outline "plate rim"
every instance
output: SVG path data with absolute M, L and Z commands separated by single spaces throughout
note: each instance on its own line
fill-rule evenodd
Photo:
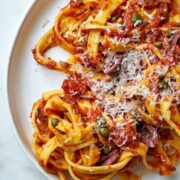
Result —
M 10 116 L 9 117 L 13 131 L 14 133 L 19 146 L 23 151 L 26 157 L 28 157 L 30 163 L 45 177 L 49 180 L 51 179 L 49 174 L 38 164 L 38 160 L 35 161 L 35 154 L 33 157 L 33 154 L 29 153 L 28 149 L 22 139 L 19 132 L 16 127 L 16 126 L 12 112 L 12 106 L 10 105 L 9 86 L 9 81 L 10 63 L 13 57 L 13 53 L 19 36 L 24 24 L 25 23 L 28 16 L 31 12 L 34 7 L 40 0 L 31 0 L 27 5 L 24 10 L 17 23 L 17 27 L 13 34 L 13 37 L 10 46 L 9 50 L 10 49 L 7 59 L 7 63 L 5 66 L 5 97 L 7 104 L 7 110 Z M 179 10 L 180 12 L 180 8 L 179 6 Z
M 37 3 L 40 0 L 31 0 L 25 8 L 24 12 L 23 13 L 18 21 L 17 25 L 17 29 L 15 31 L 13 35 L 13 38 L 11 42 L 9 55 L 8 56 L 8 61 L 5 70 L 5 98 L 7 101 L 7 109 L 10 116 L 10 120 L 12 128 L 19 146 L 23 151 L 25 155 L 29 159 L 31 164 L 45 177 L 48 179 L 50 179 L 49 175 L 40 167 L 37 161 L 34 160 L 35 156 L 31 155 L 28 151 L 28 150 L 19 133 L 16 127 L 14 119 L 12 112 L 12 109 L 10 104 L 9 87 L 9 81 L 10 63 L 13 57 L 13 54 L 16 44 L 18 38 L 25 22 L 27 18 L 31 11 Z

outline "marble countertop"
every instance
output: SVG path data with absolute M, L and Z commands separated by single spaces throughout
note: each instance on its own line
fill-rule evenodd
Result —
M 10 50 L 13 42 L 12 42 L 18 27 L 18 22 L 29 4 L 33 0 L 2 0 L 0 8 L 0 23 L 1 21 L 0 30 L 0 179 L 9 180 L 15 179 L 18 180 L 46 180 L 46 179 L 32 163 L 27 157 L 25 153 L 22 150 L 19 144 L 12 126 L 11 119 L 9 114 L 6 96 L 5 97 L 6 86 L 5 82 L 6 78 L 6 72 L 5 70 L 7 66 Z
M 6 95 L 6 69 L 8 64 L 10 52 L 14 37 L 19 25 L 18 21 L 19 22 L 26 10 L 33 0 L 1 0 L 0 11 L 0 70 L 0 179 L 7 180 L 48 180 L 33 164 L 28 158 L 22 149 L 19 143 L 15 134 L 11 118 L 9 113 Z M 158 179 L 158 177 L 154 179 Z M 162 178 L 165 179 L 167 178 Z

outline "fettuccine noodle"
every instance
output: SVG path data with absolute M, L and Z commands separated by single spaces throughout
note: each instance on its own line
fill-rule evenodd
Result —
M 62 180 L 67 180 L 70 176 L 75 180 L 108 180 L 115 176 L 123 180 L 129 180 L 142 179 L 130 171 L 137 163 L 141 163 L 148 169 L 164 175 L 171 175 L 175 170 L 175 166 L 180 156 L 180 16 L 179 11 L 180 1 L 176 0 L 98 0 L 71 0 L 67 6 L 61 9 L 55 20 L 54 26 L 45 34 L 41 38 L 33 50 L 34 59 L 40 64 L 50 69 L 59 71 L 68 74 L 68 78 L 64 80 L 61 89 L 43 93 L 42 98 L 33 104 L 31 116 L 34 128 L 33 141 L 33 147 L 37 158 L 44 169 L 48 172 L 55 174 Z M 65 62 L 59 61 L 45 56 L 46 51 L 58 45 L 73 55 Z

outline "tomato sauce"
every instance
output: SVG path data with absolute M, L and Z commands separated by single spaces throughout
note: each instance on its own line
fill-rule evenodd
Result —
M 39 131 L 40 131 L 45 134 L 47 134 L 49 130 L 48 129 L 48 118 L 44 113 L 44 109 L 46 102 L 44 101 L 42 101 L 39 106 L 36 112 L 36 123 L 38 127 Z
M 112 126 L 110 129 L 110 136 L 113 142 L 118 146 L 124 146 L 135 147 L 137 146 L 139 142 L 139 137 L 138 139 L 137 134 L 133 126 L 132 125 L 127 123 L 128 124 L 123 125 L 119 127 L 115 126 Z
M 134 27 L 134 25 L 132 21 L 132 14 L 135 13 L 135 10 L 130 6 L 128 10 L 124 13 L 124 17 L 125 29 L 126 32 L 131 31 Z
M 70 75 L 68 79 L 64 80 L 63 85 L 62 83 L 62 88 L 64 91 L 65 95 L 68 95 L 74 97 L 78 97 L 82 94 L 86 94 L 84 93 L 87 92 L 88 88 L 87 80 L 85 79 L 81 79 L 81 75 L 80 75 L 76 73 L 75 73 L 71 75 Z
M 48 61 L 46 61 L 45 66 L 51 69 L 55 69 L 56 65 L 56 62 L 53 60 L 49 58 L 48 57 Z
M 36 49 L 34 49 L 36 48 L 32 49 L 32 53 L 35 60 L 38 61 L 38 58 L 36 53 Z

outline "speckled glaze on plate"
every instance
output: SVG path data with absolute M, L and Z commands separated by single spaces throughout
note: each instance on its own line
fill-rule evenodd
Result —
M 30 114 L 33 103 L 34 102 L 41 97 L 42 93 L 49 90 L 59 89 L 62 82 L 65 77 L 63 73 L 58 72 L 47 69 L 37 64 L 33 59 L 31 51 L 34 47 L 36 43 L 43 34 L 50 29 L 53 25 L 54 20 L 60 8 L 61 8 L 68 3 L 68 0 L 63 0 L 59 1 L 55 0 L 38 0 L 36 1 L 34 0 L 27 10 L 22 20 L 19 25 L 19 30 L 14 41 L 8 67 L 7 68 L 7 96 L 9 103 L 9 107 L 12 117 L 12 121 L 14 125 L 16 134 L 24 151 L 40 171 L 49 179 L 57 179 L 57 177 L 47 173 L 40 167 L 34 155 L 32 147 L 32 136 L 33 130 L 30 118 Z M 154 173 L 144 170 L 144 168 L 138 168 L 137 173 L 143 175 L 143 180 L 180 180 L 180 165 L 172 176 L 168 177 L 164 177 Z M 51 56 L 59 60 L 65 60 L 71 55 L 60 48 L 55 48 L 48 52 Z

